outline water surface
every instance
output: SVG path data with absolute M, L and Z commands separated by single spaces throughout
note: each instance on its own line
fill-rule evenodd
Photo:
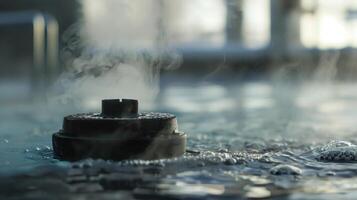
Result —
M 154 110 L 171 112 L 177 115 L 180 129 L 188 133 L 188 151 L 184 156 L 173 159 L 149 161 L 135 160 L 119 162 L 89 159 L 72 163 L 57 160 L 52 157 L 51 134 L 60 128 L 63 115 L 74 112 L 72 108 L 60 107 L 56 108 L 29 104 L 4 105 L 0 112 L 0 175 L 0 198 L 15 199 L 74 199 L 81 198 L 96 199 L 100 198 L 105 199 L 121 198 L 126 199 L 183 199 L 207 199 L 265 198 L 282 199 L 356 199 L 357 183 L 357 143 L 356 139 L 357 99 L 356 85 L 351 83 L 318 84 L 310 83 L 299 85 L 262 82 L 249 82 L 242 84 L 227 84 L 223 85 L 210 83 L 186 86 L 180 85 L 163 87 Z

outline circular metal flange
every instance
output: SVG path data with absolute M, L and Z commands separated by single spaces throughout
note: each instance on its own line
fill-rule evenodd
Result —
M 178 131 L 177 119 L 174 115 L 167 113 L 138 113 L 138 105 L 137 100 L 125 99 L 111 99 L 102 101 L 102 113 L 88 113 L 71 115 L 64 117 L 63 124 L 63 129 L 53 135 L 52 140 L 55 157 L 64 160 L 78 160 L 86 158 L 99 158 L 112 160 L 135 159 L 156 159 L 176 157 L 181 155 L 185 152 L 186 144 L 186 134 Z
M 182 155 L 185 153 L 186 141 L 186 134 L 177 132 L 169 136 L 162 135 L 157 137 L 148 137 L 124 138 L 99 138 L 77 137 L 72 137 L 66 136 L 60 132 L 53 134 L 52 139 L 53 143 L 53 147 L 56 157 L 60 159 L 73 161 L 88 158 L 98 158 L 110 160 L 142 159 L 146 160 L 168 158 L 177 157 Z
M 141 136 L 153 136 L 173 133 L 174 131 L 178 129 L 176 116 L 166 113 L 141 113 L 134 117 L 104 117 L 99 113 L 84 113 L 80 114 L 71 115 L 64 117 L 63 123 L 63 127 L 62 131 L 64 135 L 72 137 L 98 137 L 96 136 L 105 137 L 117 137 L 132 136 L 136 135 Z

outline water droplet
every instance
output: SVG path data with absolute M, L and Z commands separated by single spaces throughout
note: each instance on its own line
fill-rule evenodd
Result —
M 302 170 L 299 168 L 291 165 L 287 165 L 281 164 L 270 169 L 270 173 L 273 175 L 300 175 L 302 174 Z

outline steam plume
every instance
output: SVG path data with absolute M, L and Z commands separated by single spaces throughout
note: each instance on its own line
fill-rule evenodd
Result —
M 83 1 L 84 19 L 71 27 L 64 35 L 65 46 L 62 53 L 66 66 L 66 70 L 60 78 L 56 86 L 62 90 L 61 94 L 56 96 L 56 99 L 65 102 L 71 101 L 77 104 L 93 108 L 97 107 L 101 99 L 106 98 L 137 98 L 146 109 L 153 103 L 159 90 L 159 78 L 160 70 L 165 69 L 171 69 L 180 65 L 182 57 L 167 48 L 165 37 L 165 29 L 162 18 L 157 12 L 151 12 L 150 16 L 143 15 L 144 11 L 154 11 L 160 7 L 160 4 L 154 4 L 157 1 L 151 0 L 153 4 L 144 3 L 141 1 L 120 1 L 107 0 L 103 1 Z M 95 12 L 95 17 L 92 16 L 94 11 L 91 4 L 99 4 L 95 6 L 104 6 L 104 8 L 98 8 Z

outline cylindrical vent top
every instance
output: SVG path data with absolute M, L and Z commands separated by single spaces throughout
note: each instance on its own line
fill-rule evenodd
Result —
M 102 100 L 102 116 L 107 117 L 136 117 L 138 114 L 138 101 L 133 99 L 106 99 Z

